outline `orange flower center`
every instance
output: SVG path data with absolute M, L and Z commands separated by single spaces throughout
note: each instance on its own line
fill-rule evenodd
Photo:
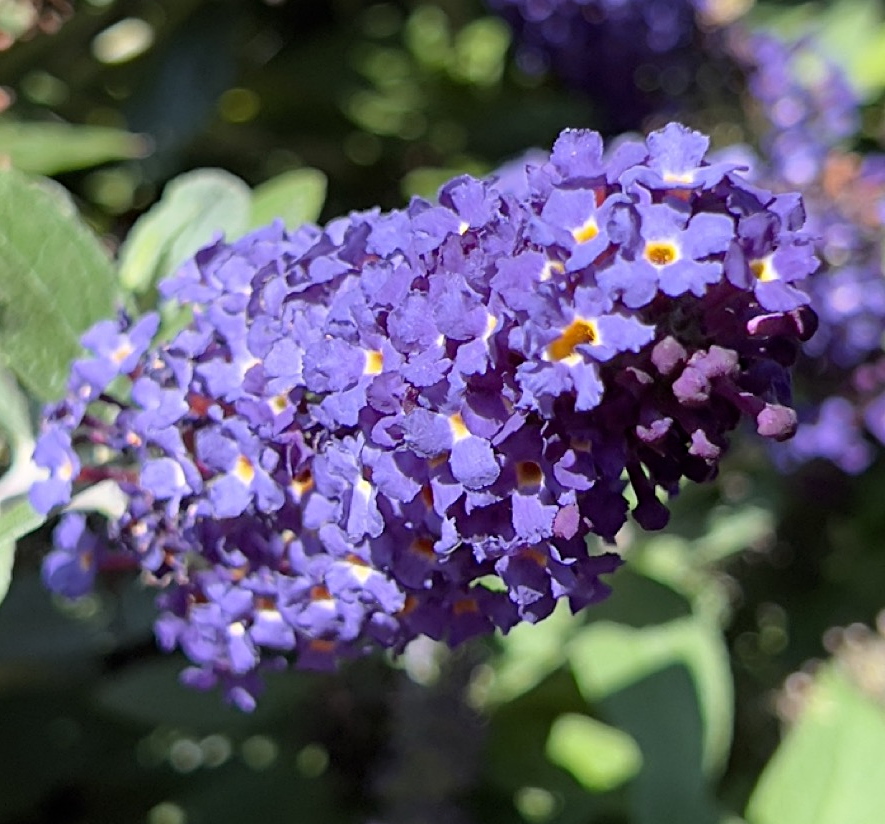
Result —
M 669 242 L 663 241 L 654 241 L 646 244 L 644 255 L 651 264 L 657 266 L 665 266 L 675 261 L 678 257 L 678 251 L 675 245 Z
M 538 486 L 541 482 L 543 478 L 543 473 L 541 467 L 535 461 L 521 461 L 516 464 L 517 480 L 519 487 L 531 487 Z
M 597 343 L 599 336 L 596 321 L 577 318 L 562 331 L 561 336 L 548 345 L 548 353 L 551 359 L 559 361 L 569 357 L 574 354 L 577 345 Z

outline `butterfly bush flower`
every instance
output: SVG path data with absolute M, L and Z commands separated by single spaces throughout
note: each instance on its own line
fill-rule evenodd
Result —
M 817 276 L 801 282 L 820 321 L 817 333 L 803 346 L 805 354 L 797 369 L 803 402 L 798 436 L 774 451 L 784 467 L 795 467 L 815 458 L 822 458 L 853 474 L 865 470 L 875 455 L 868 436 L 885 444 L 880 398 L 883 386 L 877 376 L 885 327 L 885 274 L 883 270 L 882 228 L 885 211 L 885 163 L 879 153 L 861 157 L 847 149 L 860 127 L 860 103 L 841 67 L 823 57 L 812 38 L 788 43 L 769 35 L 735 33 L 731 40 L 734 53 L 746 68 L 751 102 L 759 121 L 765 162 L 758 165 L 757 177 L 776 189 L 801 188 L 808 217 L 804 229 L 814 235 L 823 267 Z M 768 264 L 777 265 L 774 256 L 763 258 L 759 288 L 765 288 Z
M 64 514 L 45 576 L 50 587 L 69 595 L 81 595 L 101 557 L 128 557 L 162 591 L 156 634 L 163 649 L 180 648 L 192 662 L 183 679 L 197 687 L 220 685 L 241 708 L 253 707 L 261 671 L 293 661 L 300 667 L 326 667 L 376 647 L 400 650 L 419 633 L 454 644 L 476 635 L 544 619 L 562 598 L 577 610 L 606 596 L 602 577 L 618 568 L 618 555 L 588 549 L 588 533 L 611 543 L 628 516 L 627 486 L 632 487 L 633 516 L 642 527 L 660 529 L 683 479 L 702 481 L 714 477 L 730 431 L 746 416 L 765 437 L 787 439 L 795 429 L 786 369 L 814 323 L 791 286 L 815 266 L 797 202 L 746 184 L 735 165 L 705 162 L 706 138 L 676 124 L 606 155 L 597 133 L 566 130 L 547 157 L 520 174 L 518 194 L 492 182 L 460 176 L 442 187 L 437 204 L 416 199 L 400 212 L 369 211 L 288 233 L 278 223 L 233 242 L 217 241 L 196 254 L 161 290 L 193 308 L 193 323 L 171 340 L 148 349 L 145 337 L 156 329 L 154 317 L 101 324 L 84 338 L 93 355 L 74 365 L 68 397 L 47 410 L 35 458 L 49 475 L 32 493 L 33 506 L 47 513 L 87 482 L 112 477 L 130 497 L 125 515 L 86 539 L 81 516 Z M 759 287 L 758 256 L 791 262 L 771 269 L 771 281 L 783 278 L 789 302 Z

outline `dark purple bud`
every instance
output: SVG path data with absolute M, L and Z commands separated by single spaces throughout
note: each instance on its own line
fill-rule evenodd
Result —
M 817 330 L 819 322 L 818 316 L 809 306 L 802 306 L 785 313 L 771 313 L 754 317 L 747 324 L 747 332 L 753 337 L 763 337 L 786 336 L 795 338 L 802 342 L 806 342 L 814 335 Z

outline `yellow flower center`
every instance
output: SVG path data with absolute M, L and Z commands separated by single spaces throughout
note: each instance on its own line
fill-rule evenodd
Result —
M 749 265 L 750 269 L 754 276 L 761 282 L 768 282 L 777 279 L 777 273 L 771 261 L 771 256 L 766 256 L 768 257 L 752 260 Z
M 305 469 L 293 478 L 290 484 L 292 489 L 295 494 L 296 498 L 300 500 L 300 498 L 312 489 L 313 485 L 312 475 L 309 469 Z
M 540 279 L 542 282 L 550 279 L 554 274 L 559 275 L 565 271 L 565 267 L 560 261 L 548 261 L 542 269 Z
M 383 353 L 377 350 L 371 350 L 366 352 L 366 364 L 364 370 L 364 374 L 369 375 L 376 375 L 381 373 L 383 368 Z
M 651 241 L 646 244 L 644 254 L 646 259 L 654 266 L 665 266 L 677 260 L 679 256 L 677 247 L 673 243 L 666 241 Z
M 598 225 L 595 220 L 595 217 L 591 216 L 580 226 L 572 230 L 573 237 L 577 243 L 585 243 L 595 238 L 599 233 Z
M 577 346 L 584 344 L 595 344 L 599 338 L 598 328 L 595 321 L 581 318 L 577 318 L 564 329 L 559 337 L 548 345 L 548 354 L 551 359 L 560 361 L 573 355 Z
M 469 436 L 470 432 L 464 422 L 460 413 L 455 413 L 449 417 L 449 422 L 452 433 L 453 440 L 457 442 L 458 441 Z
M 250 460 L 245 455 L 240 455 L 237 460 L 232 473 L 244 484 L 248 486 L 252 481 L 255 475 L 255 470 Z
M 276 414 L 280 414 L 286 409 L 289 404 L 289 399 L 288 394 L 282 393 L 276 396 L 275 396 L 268 401 L 271 408 Z
M 111 354 L 111 358 L 113 362 L 119 365 L 134 352 L 134 347 L 127 341 L 123 341 Z

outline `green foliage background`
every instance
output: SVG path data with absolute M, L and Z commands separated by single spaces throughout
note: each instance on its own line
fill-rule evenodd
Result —
M 59 33 L 17 43 L 0 57 L 0 81 L 12 103 L 0 118 L 0 208 L 0 593 L 8 592 L 0 610 L 0 823 L 138 822 L 161 824 L 313 822 L 603 824 L 876 824 L 885 818 L 885 652 L 873 633 L 835 636 L 830 628 L 874 623 L 885 605 L 885 464 L 854 480 L 817 464 L 788 479 L 774 474 L 760 445 L 742 440 L 715 482 L 680 495 L 666 534 L 625 533 L 620 543 L 629 563 L 613 577 L 613 597 L 579 617 L 558 610 L 547 622 L 453 652 L 429 642 L 415 644 L 402 659 L 357 661 L 336 675 L 288 674 L 275 678 L 255 714 L 247 716 L 177 684 L 183 660 L 159 654 L 152 641 L 152 594 L 122 576 L 109 576 L 97 593 L 72 604 L 52 599 L 39 585 L 39 563 L 52 531 L 25 503 L 38 405 L 59 395 L 81 331 L 122 304 L 135 313 L 156 305 L 156 282 L 220 230 L 232 238 L 279 215 L 290 225 L 375 205 L 394 207 L 462 170 L 481 175 L 533 146 L 547 148 L 561 127 L 605 127 L 593 102 L 516 68 L 506 27 L 472 0 L 408 2 L 209 0 L 86 0 Z M 828 4 L 758 4 L 754 24 L 793 33 L 815 29 L 866 97 L 863 144 L 882 143 L 885 24 L 875 0 L 841 0 Z M 721 145 L 753 137 L 740 111 L 740 87 L 728 88 L 691 116 Z M 101 488 L 75 504 L 88 511 L 113 511 L 119 502 Z M 810 660 L 835 653 L 824 666 L 784 682 Z M 187 321 L 166 312 L 165 330 Z

